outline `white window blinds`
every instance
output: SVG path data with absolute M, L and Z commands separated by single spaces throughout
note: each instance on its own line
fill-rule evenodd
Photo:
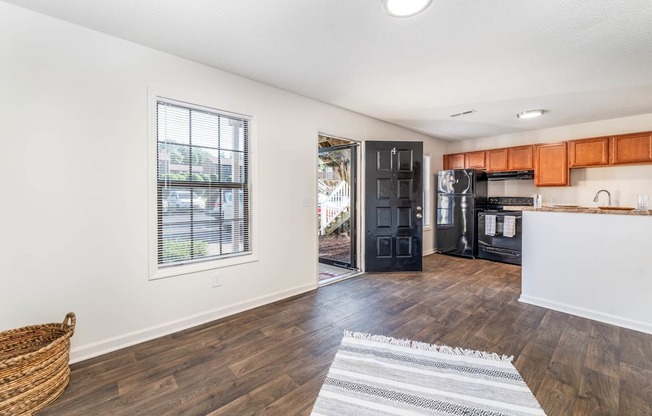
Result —
M 250 239 L 249 124 L 248 119 L 210 109 L 161 99 L 157 99 L 157 202 L 158 224 L 158 266 L 169 266 L 251 253 Z

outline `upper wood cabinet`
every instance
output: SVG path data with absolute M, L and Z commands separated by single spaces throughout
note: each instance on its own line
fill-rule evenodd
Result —
M 465 169 L 465 153 L 459 153 L 455 154 L 444 155 L 444 170 L 455 169 Z
M 551 144 L 539 145 L 535 146 L 535 186 L 567 186 L 569 183 L 569 173 L 567 143 L 565 142 Z
M 464 167 L 470 169 L 486 169 L 486 151 L 476 151 L 474 152 L 467 152 L 465 155 L 465 163 Z
M 530 170 L 534 169 L 534 145 L 525 145 L 527 146 L 522 146 L 499 149 L 494 149 L 486 151 L 486 161 L 487 171 L 494 172 L 499 171 L 522 170 Z
M 615 164 L 644 163 L 652 162 L 652 132 L 645 132 L 614 136 L 610 138 L 610 163 Z
M 652 132 L 641 132 L 607 137 L 599 137 L 573 140 L 565 142 L 543 145 L 529 145 L 444 155 L 444 169 L 461 169 L 465 168 L 480 169 L 485 169 L 490 172 L 525 170 L 535 170 L 535 186 L 565 186 L 569 184 L 569 168 L 576 168 L 625 164 L 633 164 L 652 163 Z
M 609 143 L 610 141 L 608 137 L 599 137 L 593 138 L 568 141 L 569 161 L 570 168 L 577 167 L 602 166 L 609 164 Z
M 506 147 L 502 149 L 494 149 L 486 151 L 486 161 L 487 171 L 492 172 L 500 171 L 504 171 L 508 170 L 508 152 Z
M 534 165 L 533 161 L 534 157 L 534 145 L 527 145 L 525 146 L 511 147 L 507 149 L 508 151 L 508 158 L 507 156 L 509 170 L 530 170 L 534 169 Z

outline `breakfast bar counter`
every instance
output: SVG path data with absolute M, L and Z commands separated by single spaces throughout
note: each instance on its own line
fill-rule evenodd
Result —
M 652 216 L 652 210 L 640 211 L 632 208 L 614 207 L 587 207 L 572 205 L 545 205 L 539 208 L 529 207 L 519 207 L 520 211 L 550 212 L 563 213 L 601 214 L 614 215 L 625 215 Z
M 520 301 L 652 334 L 652 303 L 650 299 L 652 292 L 652 218 L 650 211 L 621 211 L 575 208 L 544 207 L 523 209 L 522 278 L 522 290 Z

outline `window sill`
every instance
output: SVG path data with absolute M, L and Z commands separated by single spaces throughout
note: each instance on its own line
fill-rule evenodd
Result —
M 185 275 L 217 269 L 255 262 L 258 262 L 258 256 L 252 253 L 247 253 L 209 261 L 174 266 L 162 267 L 155 266 L 157 267 L 150 273 L 149 280 L 156 280 Z

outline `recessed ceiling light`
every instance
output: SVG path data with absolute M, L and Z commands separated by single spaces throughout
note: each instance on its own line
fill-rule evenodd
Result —
M 381 0 L 382 5 L 388 14 L 395 17 L 407 17 L 415 15 L 425 10 L 433 0 Z
M 543 115 L 545 111 L 541 109 L 536 109 L 538 110 L 529 110 L 516 114 L 517 118 L 524 119 L 534 118 Z

